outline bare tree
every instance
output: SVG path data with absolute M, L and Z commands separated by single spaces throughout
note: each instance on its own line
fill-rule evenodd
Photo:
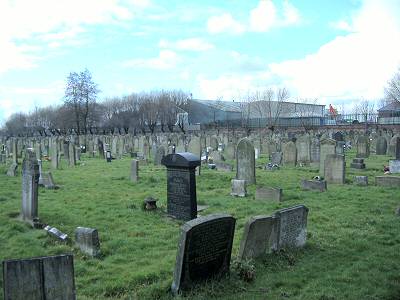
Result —
M 385 100 L 387 104 L 395 102 L 400 102 L 400 67 L 393 77 L 389 81 L 386 88 L 385 89 L 385 96 L 384 100 Z
M 64 100 L 65 105 L 72 108 L 74 112 L 74 116 L 77 132 L 79 135 L 82 129 L 86 134 L 88 127 L 89 119 L 91 108 L 93 108 L 99 91 L 96 84 L 93 82 L 91 74 L 88 69 L 83 70 L 85 71 L 79 73 L 71 72 L 67 78 Z

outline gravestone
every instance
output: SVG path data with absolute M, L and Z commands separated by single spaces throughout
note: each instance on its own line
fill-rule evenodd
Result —
M 344 155 L 336 154 L 330 154 L 325 156 L 325 170 L 324 179 L 325 179 L 327 183 L 340 184 L 344 184 L 345 182 L 345 157 Z
M 172 292 L 176 295 L 181 291 L 189 290 L 198 283 L 209 279 L 215 279 L 221 277 L 229 272 L 233 239 L 236 219 L 231 216 L 226 214 L 213 214 L 192 220 L 184 224 L 181 229 L 181 235 L 179 243 L 174 272 L 173 282 L 171 288 Z
M 290 141 L 283 145 L 283 165 L 288 166 L 296 166 L 297 160 L 297 150 L 296 145 L 294 142 Z
M 165 156 L 165 150 L 163 146 L 159 146 L 159 148 L 158 146 L 155 152 L 154 161 L 154 165 L 161 165 L 162 158 Z
M 248 184 L 256 184 L 255 167 L 255 157 L 254 148 L 251 142 L 248 138 L 244 138 L 239 141 L 236 150 L 236 179 L 242 180 L 246 180 Z
M 342 154 L 340 155 L 344 154 L 344 152 L 345 142 L 343 141 L 337 141 L 335 150 L 336 154 Z
M 80 248 L 81 251 L 93 257 L 96 257 L 100 255 L 100 244 L 98 235 L 98 231 L 96 229 L 81 227 L 77 227 L 75 231 L 75 241 L 76 245 Z
M 360 186 L 367 186 L 368 184 L 368 176 L 354 176 L 354 184 Z
M 58 255 L 56 256 L 42 257 L 36 258 L 8 260 L 3 261 L 3 278 L 4 300 L 23 300 L 27 299 L 34 300 L 60 299 L 65 300 L 76 300 L 76 294 L 74 276 L 73 255 Z
M 12 141 L 12 164 L 14 164 L 18 165 L 18 142 L 16 138 L 13 138 Z
M 397 154 L 400 150 L 399 144 L 398 143 L 397 138 L 400 137 L 399 135 L 396 135 L 392 137 L 389 142 L 388 155 L 396 157 L 396 152 Z
M 43 184 L 46 189 L 58 189 L 58 187 L 55 183 L 51 172 L 49 171 L 43 174 Z
M 68 163 L 69 161 L 69 143 L 68 141 L 64 141 L 63 144 L 63 150 L 64 158 Z
M 12 163 L 8 169 L 6 175 L 7 173 L 7 176 L 13 177 L 17 176 L 18 164 L 14 163 Z
M 210 146 L 213 150 L 217 150 L 218 148 L 219 142 L 217 137 L 213 136 L 211 137 L 210 138 Z
M 333 139 L 337 141 L 344 141 L 343 133 L 339 132 L 337 132 L 333 134 Z
M 320 143 L 320 162 L 319 173 L 322 177 L 324 175 L 325 171 L 325 161 L 326 155 L 333 154 L 335 154 L 336 145 L 336 141 L 332 139 L 323 139 Z
M 246 187 L 247 185 L 245 180 L 232 179 L 231 182 L 231 195 L 233 196 L 244 197 L 247 195 L 247 191 Z
M 394 156 L 396 160 L 400 160 L 400 137 L 396 137 L 395 142 Z
M 305 245 L 307 237 L 307 226 L 308 208 L 303 205 L 299 205 L 276 211 L 272 216 L 260 216 L 252 217 L 247 223 L 245 227 L 239 251 L 239 259 L 243 259 L 256 258 L 266 253 L 273 251 L 277 251 L 286 248 L 297 248 L 302 247 Z
M 255 199 L 258 200 L 271 200 L 280 202 L 282 199 L 282 192 L 283 192 L 281 188 L 262 187 L 258 187 L 256 190 L 255 195 Z
M 58 144 L 57 139 L 55 139 L 52 141 L 51 148 L 51 154 L 50 152 L 51 158 L 51 165 L 53 169 L 58 169 L 59 167 L 59 159 Z
M 99 139 L 98 142 L 98 152 L 101 159 L 105 159 L 104 147 L 104 143 Z
M 210 153 L 208 157 L 215 163 L 216 162 L 220 162 L 225 161 L 225 159 L 221 152 L 216 150 Z
M 315 137 L 314 137 L 312 138 L 311 139 L 310 150 L 310 154 L 311 162 L 314 163 L 319 163 L 320 161 L 320 142 L 319 138 Z
M 400 177 L 396 176 L 376 176 L 375 178 L 375 182 L 377 186 L 392 187 L 400 188 Z
M 400 160 L 389 160 L 389 167 L 390 173 L 396 174 L 394 173 L 400 173 Z
M 356 143 L 357 148 L 357 152 L 356 157 L 359 158 L 365 158 L 369 157 L 370 153 L 369 144 L 369 140 L 367 136 L 359 136 L 357 140 L 357 145 Z
M 381 136 L 379 136 L 376 141 L 376 154 L 379 155 L 386 155 L 387 151 L 387 141 L 385 137 Z
M 196 167 L 200 165 L 200 158 L 191 153 L 187 152 L 177 153 L 165 155 L 161 163 L 167 167 L 167 213 L 172 217 L 183 220 L 190 220 L 197 217 L 197 205 L 196 190 L 195 171 Z
M 310 155 L 310 140 L 309 136 L 301 136 L 303 137 L 299 137 L 296 141 L 297 155 L 297 161 L 300 163 L 308 165 L 309 164 L 311 160 Z
M 274 244 L 276 240 L 275 223 L 276 221 L 274 216 L 254 216 L 249 219 L 244 228 L 243 237 L 242 236 L 239 252 L 239 259 L 253 259 L 261 256 L 269 252 L 274 248 L 277 248 Z
M 271 163 L 274 165 L 281 165 L 282 161 L 282 152 L 273 152 L 271 155 Z
M 360 169 L 365 169 L 366 165 L 365 167 L 364 159 L 362 158 L 354 158 L 351 164 L 350 165 L 351 168 Z
M 34 227 L 38 222 L 38 184 L 40 175 L 38 162 L 35 154 L 31 149 L 27 149 L 23 162 L 22 167 L 22 200 L 21 219 L 29 224 Z
M 298 205 L 293 207 L 288 208 L 277 211 L 274 215 L 276 219 L 277 226 L 276 231 L 277 240 L 276 245 L 276 249 L 279 250 L 283 248 L 288 248 L 301 247 L 305 245 L 307 236 L 307 224 L 308 208 L 303 205 Z
M 227 143 L 229 144 L 224 148 L 224 156 L 228 159 L 230 160 L 235 159 L 235 144 L 231 143 Z
M 130 178 L 132 182 L 138 182 L 139 178 L 139 161 L 135 159 L 131 161 L 131 171 Z
M 327 184 L 325 180 L 302 180 L 300 184 L 302 189 L 305 190 L 317 190 L 321 192 L 323 192 L 327 190 Z
M 233 171 L 233 166 L 227 163 L 223 162 L 216 162 L 215 165 L 217 170 L 226 172 L 230 172 Z
M 68 148 L 69 156 L 68 154 L 69 160 L 69 166 L 75 166 L 76 164 L 76 151 L 75 147 L 76 148 L 73 142 L 69 142 L 69 150 Z

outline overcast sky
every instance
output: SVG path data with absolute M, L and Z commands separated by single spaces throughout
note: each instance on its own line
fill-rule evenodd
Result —
M 221 98 L 229 101 L 250 90 L 266 87 L 287 87 L 292 97 L 318 98 L 321 104 L 348 105 L 362 98 L 374 101 L 382 97 L 384 86 L 400 66 L 400 0 L 314 0 L 263 1 L 247 0 L 188 0 L 182 1 L 126 0 L 0 0 L 0 125 L 13 111 L 32 111 L 33 107 L 62 103 L 65 80 L 70 71 L 81 71 L 88 67 L 102 92 L 98 97 L 120 96 L 144 90 L 177 88 L 192 92 L 194 98 L 207 99 Z

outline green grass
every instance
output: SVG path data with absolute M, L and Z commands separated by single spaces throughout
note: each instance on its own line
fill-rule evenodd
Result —
M 276 186 L 283 188 L 283 203 L 254 201 L 255 186 L 249 187 L 249 196 L 245 198 L 234 198 L 230 196 L 230 182 L 235 173 L 203 169 L 201 176 L 197 177 L 197 203 L 211 206 L 200 214 L 223 212 L 231 214 L 237 219 L 232 258 L 237 256 L 245 222 L 253 215 L 268 215 L 279 209 L 303 203 L 309 208 L 307 245 L 304 249 L 268 255 L 255 261 L 256 279 L 250 283 L 243 282 L 233 270 L 228 278 L 201 285 L 192 293 L 187 294 L 186 299 L 317 299 L 322 300 L 345 299 L 400 299 L 400 217 L 395 216 L 394 211 L 400 204 L 400 189 L 373 186 L 375 175 L 382 175 L 382 167 L 390 157 L 373 155 L 366 160 L 367 170 L 358 170 L 347 168 L 348 185 L 328 185 L 328 191 L 324 193 L 299 190 L 300 179 L 318 176 L 318 169 L 314 167 L 282 168 L 278 171 L 271 172 L 257 169 L 257 185 Z M 166 172 L 164 167 L 140 166 L 140 182 L 136 184 L 129 182 L 130 158 L 116 160 L 109 164 L 101 160 L 84 157 L 79 166 L 70 169 L 63 161 L 62 169 L 53 171 L 54 180 L 62 187 L 57 190 L 39 189 L 39 216 L 42 221 L 56 227 L 73 238 L 76 226 L 94 227 L 98 229 L 101 242 L 102 256 L 96 259 L 87 257 L 77 250 L 72 243 L 64 244 L 54 240 L 42 230 L 33 230 L 15 218 L 20 211 L 21 193 L 21 177 L 12 178 L 4 175 L 5 167 L 0 165 L 0 259 L 21 258 L 68 253 L 74 253 L 75 273 L 78 299 L 172 299 L 169 290 L 172 280 L 181 222 L 170 219 L 162 212 L 166 210 Z M 157 212 L 142 211 L 142 200 L 150 195 L 159 199 Z M 368 175 L 371 186 L 360 187 L 350 184 L 354 175 Z M 347 167 L 355 154 L 351 152 L 347 156 Z M 50 169 L 49 163 L 44 161 L 44 170 Z M 266 158 L 261 158 L 256 164 L 266 163 Z

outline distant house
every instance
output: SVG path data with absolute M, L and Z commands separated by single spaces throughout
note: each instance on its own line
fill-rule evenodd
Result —
M 395 101 L 379 109 L 378 110 L 378 123 L 381 124 L 399 124 L 400 122 L 400 103 L 399 101 Z
M 209 100 L 189 99 L 185 109 L 188 114 L 188 120 L 190 124 L 210 124 L 214 123 L 227 124 L 246 124 L 252 127 L 263 127 L 271 125 L 284 126 L 288 126 L 305 125 L 304 121 L 310 125 L 322 125 L 321 121 L 324 116 L 325 105 L 321 105 L 301 103 L 289 102 L 264 101 L 244 102 L 231 101 Z

